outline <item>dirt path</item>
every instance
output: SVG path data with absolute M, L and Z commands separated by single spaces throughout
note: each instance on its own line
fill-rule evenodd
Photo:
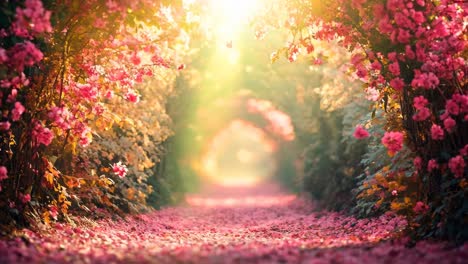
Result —
M 58 224 L 46 234 L 39 234 L 26 230 L 24 239 L 8 242 L 0 241 L 0 263 L 198 263 L 413 263 L 464 263 L 468 256 L 468 245 L 454 249 L 445 249 L 443 244 L 419 243 L 414 248 L 405 248 L 403 241 L 394 242 L 386 241 L 405 225 L 405 221 L 389 214 L 373 220 L 359 220 L 332 212 L 315 212 L 313 204 L 292 195 L 276 192 L 264 192 L 256 191 L 253 195 L 246 192 L 235 195 L 223 191 L 223 195 L 199 196 L 188 197 L 186 205 L 164 209 L 160 211 L 130 217 L 125 221 L 101 221 L 95 226 L 82 226 L 74 228 Z

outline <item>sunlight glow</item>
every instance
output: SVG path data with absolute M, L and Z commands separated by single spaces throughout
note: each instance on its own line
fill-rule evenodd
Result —
M 276 146 L 272 141 L 268 139 L 263 131 L 247 122 L 240 120 L 233 120 L 228 127 L 220 131 L 212 140 L 207 151 L 201 161 L 202 173 L 205 178 L 211 182 L 223 186 L 253 186 L 269 178 L 276 170 L 276 166 L 273 155 Z
M 230 25 L 232 26 L 241 24 L 247 22 L 248 18 L 254 14 L 256 10 L 259 6 L 259 1 L 253 0 L 211 0 L 211 10 L 212 14 L 218 16 L 218 21 L 225 25 Z
M 262 0 L 209 0 L 208 15 L 205 19 L 216 39 L 223 45 L 236 48 L 238 44 L 236 41 L 239 36 L 240 31 L 249 23 L 250 19 L 259 9 Z

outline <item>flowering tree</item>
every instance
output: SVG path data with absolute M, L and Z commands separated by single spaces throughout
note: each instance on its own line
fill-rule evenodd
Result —
M 184 31 L 182 6 L 170 6 L 152 1 L 77 1 L 73 0 L 53 1 L 28 0 L 24 1 L 5 1 L 0 4 L 0 66 L 2 119 L 0 125 L 2 137 L 0 160 L 2 206 L 22 218 L 24 209 L 36 204 L 47 205 L 40 213 L 46 221 L 66 214 L 71 202 L 79 199 L 74 194 L 85 193 L 91 189 L 102 204 L 110 206 L 114 201 L 102 194 L 114 192 L 114 182 L 131 174 L 136 177 L 128 182 L 142 183 L 147 178 L 138 174 L 153 166 L 157 156 L 152 162 L 148 157 L 147 149 L 158 149 L 153 144 L 163 141 L 170 133 L 163 105 L 167 97 L 171 95 L 175 72 L 184 68 L 181 62 L 184 50 L 188 48 L 188 36 Z M 137 111 L 142 108 L 134 106 L 142 100 L 142 106 L 151 105 L 158 118 L 152 118 L 146 114 L 129 115 L 128 111 Z M 142 203 L 145 197 L 140 188 L 135 188 L 131 185 L 122 191 L 129 201 L 137 194 Z M 114 139 L 119 139 L 132 133 L 131 141 L 116 148 L 108 143 Z M 145 77 L 155 76 L 159 83 L 146 83 Z M 148 130 L 147 126 L 158 126 L 162 129 Z M 91 148 L 99 156 L 88 155 Z
M 271 1 L 268 12 L 278 14 L 279 20 L 271 20 L 271 15 L 265 16 L 255 27 L 263 31 L 279 27 L 289 29 L 291 37 L 287 46 L 274 53 L 274 59 L 283 53 L 289 61 L 295 61 L 300 54 L 313 51 L 312 39 L 335 40 L 352 51 L 353 76 L 365 83 L 365 90 L 374 103 L 374 109 L 383 109 L 386 121 L 385 130 L 380 143 L 387 148 L 389 155 L 395 157 L 406 145 L 414 155 L 414 175 L 419 187 L 413 190 L 417 201 L 406 203 L 407 208 L 415 207 L 416 220 L 426 223 L 419 230 L 423 234 L 456 236 L 456 232 L 449 231 L 463 227 L 463 198 L 466 194 L 467 122 L 467 100 L 466 63 L 464 58 L 466 54 L 466 4 L 456 1 L 440 1 L 436 2 L 395 0 L 383 1 Z M 358 138 L 366 134 L 361 129 L 357 129 Z M 394 194 L 390 199 L 397 199 Z

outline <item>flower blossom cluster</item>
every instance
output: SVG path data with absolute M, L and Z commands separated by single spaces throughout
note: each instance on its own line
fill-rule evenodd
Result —
M 382 144 L 387 148 L 390 155 L 394 155 L 394 154 L 402 149 L 403 145 L 403 141 L 404 137 L 402 132 L 394 131 L 389 131 L 391 132 L 386 132 L 381 140 Z
M 449 160 L 448 167 L 449 165 L 450 170 L 455 176 L 455 177 L 459 178 L 463 177 L 465 170 L 465 162 L 464 158 L 461 155 L 457 155 Z
M 357 139 L 363 139 L 369 137 L 370 135 L 368 131 L 361 126 L 363 125 L 357 125 L 353 134 L 353 136 Z
M 26 0 L 24 4 L 25 8 L 16 8 L 15 19 L 11 27 L 13 34 L 19 37 L 27 38 L 31 38 L 37 35 L 42 33 L 51 32 L 52 28 L 50 22 L 51 12 L 44 9 L 43 5 L 41 0 Z
M 423 121 L 427 119 L 431 116 L 431 112 L 430 112 L 429 108 L 425 107 L 428 105 L 429 101 L 423 96 L 418 96 L 413 99 L 413 104 L 417 112 L 414 116 L 413 114 L 413 119 L 416 121 Z
M 31 134 L 32 134 L 33 142 L 38 146 L 42 144 L 42 145 L 47 146 L 51 144 L 54 137 L 54 135 L 52 131 L 48 128 L 44 127 L 40 122 L 36 121 L 35 125 Z
M 414 205 L 413 211 L 418 214 L 423 214 L 429 210 L 429 206 L 423 202 L 419 201 L 418 201 L 415 206 Z
M 112 166 L 112 170 L 114 174 L 121 178 L 125 177 L 128 171 L 128 169 L 126 165 L 122 164 L 123 163 L 119 161 L 119 162 L 113 164 Z

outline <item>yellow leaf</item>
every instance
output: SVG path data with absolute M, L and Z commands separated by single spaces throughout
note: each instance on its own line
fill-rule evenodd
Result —
M 404 204 L 396 202 L 392 202 L 390 206 L 391 210 L 396 212 L 404 208 Z
M 132 188 L 128 188 L 130 189 L 127 189 L 127 194 L 126 196 L 128 200 L 132 200 L 136 198 L 135 197 L 136 190 Z
M 53 174 L 48 171 L 46 171 L 44 175 L 44 176 L 46 180 L 49 184 L 53 184 L 54 177 Z
M 399 187 L 398 183 L 396 181 L 392 181 L 388 183 L 388 190 L 390 191 L 397 190 Z
M 42 216 L 45 224 L 48 225 L 50 224 L 50 214 L 48 210 L 47 210 L 43 212 Z
M 270 60 L 272 64 L 273 63 L 277 61 L 280 57 L 280 52 L 278 51 L 273 52 L 270 56 Z
M 58 199 L 59 203 L 64 203 L 66 201 L 66 197 L 65 194 L 61 193 L 60 192 Z
M 407 197 L 404 197 L 404 203 L 409 205 L 410 203 L 411 205 L 411 198 Z

